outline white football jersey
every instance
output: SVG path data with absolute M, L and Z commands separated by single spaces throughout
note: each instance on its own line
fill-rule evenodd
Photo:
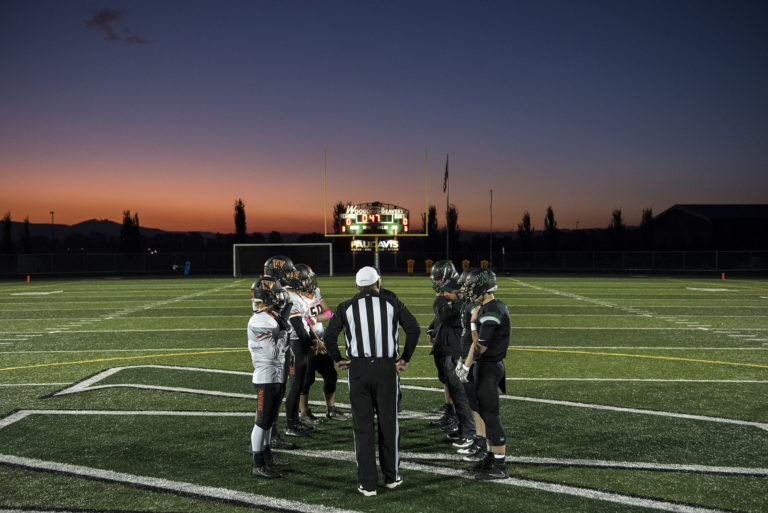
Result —
M 288 301 L 292 301 L 292 308 L 290 314 L 290 318 L 291 320 L 299 316 L 306 332 L 311 336 L 309 324 L 306 319 L 308 315 L 307 304 L 302 295 L 291 289 L 286 289 L 288 296 Z M 298 335 L 291 324 L 291 333 L 290 338 L 293 340 L 298 340 Z
M 252 380 L 254 384 L 277 383 L 284 382 L 285 355 L 288 344 L 288 330 L 281 331 L 273 313 L 266 311 L 254 313 L 248 322 L 248 345 L 254 369 Z
M 324 312 L 322 305 L 323 299 L 319 288 L 315 288 L 313 295 L 302 295 L 303 298 L 307 306 L 308 315 L 311 317 L 316 317 Z M 315 332 L 322 341 L 324 330 L 322 322 L 318 321 L 311 326 Z

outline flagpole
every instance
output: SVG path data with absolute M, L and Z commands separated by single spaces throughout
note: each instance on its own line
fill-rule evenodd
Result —
M 492 223 L 493 217 L 493 191 L 491 188 L 490 193 L 490 219 L 489 252 L 489 266 L 491 269 L 493 268 L 492 259 L 493 252 L 492 248 L 493 234 L 493 221 Z
M 448 165 L 449 157 L 446 153 L 446 166 L 444 182 L 444 186 L 446 194 L 446 260 L 450 260 L 450 247 L 449 240 L 450 236 L 448 218 L 450 189 L 449 188 L 449 176 Z

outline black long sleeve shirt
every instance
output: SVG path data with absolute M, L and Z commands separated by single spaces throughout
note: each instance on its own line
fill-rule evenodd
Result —
M 338 346 L 338 337 L 343 329 L 345 335 L 347 358 L 369 357 L 402 359 L 409 362 L 416 347 L 421 330 L 417 320 L 395 294 L 385 289 L 378 291 L 370 289 L 361 291 L 350 299 L 338 305 L 334 315 L 326 327 L 324 338 L 328 353 L 335 362 L 343 359 Z M 403 328 L 406 338 L 401 357 L 399 351 L 399 326 Z

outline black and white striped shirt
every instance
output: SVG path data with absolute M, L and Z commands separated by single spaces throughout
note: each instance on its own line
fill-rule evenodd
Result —
M 395 294 L 384 289 L 377 291 L 373 289 L 366 289 L 338 306 L 325 331 L 324 340 L 329 354 L 335 362 L 343 359 L 338 347 L 338 336 L 343 329 L 345 334 L 346 350 L 346 358 L 388 358 L 410 360 L 419 338 L 420 328 L 415 318 Z M 398 327 L 403 326 L 406 337 L 402 358 L 399 354 L 398 340 L 399 336 Z

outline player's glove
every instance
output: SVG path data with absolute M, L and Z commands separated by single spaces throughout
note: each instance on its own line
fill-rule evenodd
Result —
M 289 321 L 290 313 L 292 309 L 293 303 L 288 300 L 279 310 L 275 311 L 276 315 L 275 319 L 280 327 L 281 330 L 290 330 L 291 326 Z
M 288 346 L 286 350 L 286 359 L 291 367 L 295 364 L 295 354 L 293 351 L 292 347 Z
M 468 383 L 468 376 L 470 369 L 470 367 L 465 366 L 463 362 L 459 360 L 456 367 L 455 371 L 457 376 L 462 383 Z

